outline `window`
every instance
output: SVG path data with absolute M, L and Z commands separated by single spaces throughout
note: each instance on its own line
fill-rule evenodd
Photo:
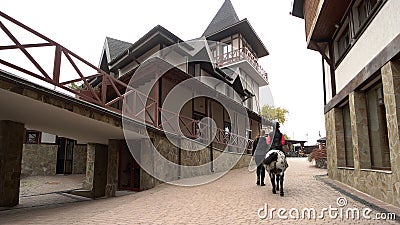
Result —
M 204 124 L 201 124 L 200 121 L 204 118 L 206 117 L 205 114 L 204 114 L 200 112 L 194 111 L 192 116 L 194 120 L 199 121 L 199 122 L 196 123 L 194 129 L 195 132 L 194 133 L 198 136 L 202 135 L 201 134 L 201 131 L 205 128 Z
M 359 0 L 355 5 L 353 8 L 352 13 L 353 14 L 354 26 L 355 32 L 358 32 L 367 21 L 367 20 L 372 14 L 378 4 L 380 0 Z
M 351 124 L 349 103 L 348 105 L 347 103 L 346 105 L 342 107 L 342 114 L 343 122 L 344 134 L 345 154 L 345 166 L 348 167 L 354 167 L 353 147 L 352 138 Z
M 336 47 L 337 51 L 336 52 L 337 56 L 336 58 L 338 59 L 342 57 L 349 46 L 350 44 L 350 36 L 349 29 L 349 25 L 347 22 L 347 25 L 343 28 L 342 32 L 338 37 L 336 43 Z
M 212 46 L 211 50 L 213 58 L 216 59 L 218 55 L 217 48 L 217 46 L 213 47 Z
M 232 52 L 232 43 L 230 42 L 226 43 L 223 45 L 223 53 L 224 55 L 228 53 Z
M 251 110 L 253 110 L 253 98 L 248 98 L 247 101 L 247 108 Z
M 334 54 L 336 63 L 340 63 L 349 48 L 355 43 L 367 26 L 367 25 L 373 18 L 376 13 L 379 9 L 386 1 L 384 0 L 357 0 L 347 14 L 344 15 L 340 24 L 336 25 L 338 29 L 333 37 L 334 43 Z
M 39 144 L 40 142 L 40 132 L 36 131 L 26 131 L 25 142 L 27 144 Z
M 366 96 L 368 115 L 368 124 L 370 145 L 371 163 L 371 167 L 375 169 L 390 169 L 390 154 L 389 149 L 387 128 L 386 111 L 384 103 L 383 87 L 381 82 L 371 88 L 366 92 Z

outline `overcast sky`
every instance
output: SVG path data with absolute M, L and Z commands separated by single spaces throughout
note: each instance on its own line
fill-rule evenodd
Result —
M 20 1 L 16 0 L 2 0 L 0 10 L 52 39 L 95 65 L 98 65 L 102 48 L 106 36 L 133 43 L 155 26 L 159 24 L 184 40 L 193 39 L 201 35 L 225 0 L 174 0 L 164 1 L 160 0 L 128 1 L 117 0 L 109 1 L 98 0 L 94 1 L 82 0 L 57 1 L 51 0 Z M 269 91 L 273 97 L 274 106 L 286 108 L 290 113 L 288 120 L 281 130 L 293 139 L 310 141 L 308 144 L 315 144 L 320 132 L 322 137 L 325 137 L 321 60 L 320 55 L 313 51 L 307 50 L 304 31 L 304 21 L 290 15 L 292 0 L 231 0 L 240 19 L 247 18 L 271 54 L 259 60 L 263 68 L 268 72 L 270 84 L 269 89 L 263 88 L 260 93 L 261 104 L 266 104 Z

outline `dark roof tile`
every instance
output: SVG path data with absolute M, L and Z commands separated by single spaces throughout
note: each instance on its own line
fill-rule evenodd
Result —
M 239 20 L 239 19 L 232 4 L 230 0 L 225 0 L 225 1 L 207 28 L 204 32 L 202 36 L 208 36 L 232 25 L 240 21 Z
M 132 43 L 121 41 L 113 38 L 107 37 L 106 36 L 107 45 L 109 52 L 109 56 L 110 58 L 108 60 L 109 62 L 113 60 L 119 55 L 131 46 L 132 46 Z

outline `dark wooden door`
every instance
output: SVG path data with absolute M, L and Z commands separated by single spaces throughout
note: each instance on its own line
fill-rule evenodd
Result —
M 75 143 L 75 141 L 70 139 L 59 137 L 58 137 L 56 142 L 58 146 L 57 152 L 57 156 L 56 173 L 59 174 L 72 174 L 73 164 L 73 151 Z
M 118 186 L 120 190 L 124 190 L 139 191 L 140 187 L 140 166 L 133 157 L 131 153 L 125 143 L 124 141 L 121 145 L 119 157 L 119 173 Z

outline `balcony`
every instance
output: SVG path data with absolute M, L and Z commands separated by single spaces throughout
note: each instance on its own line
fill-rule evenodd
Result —
M 264 80 L 268 85 L 268 75 L 265 71 L 258 63 L 258 58 L 252 54 L 252 52 L 247 48 L 239 48 L 216 57 L 215 61 L 218 67 L 222 67 L 235 63 L 243 61 L 247 61 L 253 68 Z

